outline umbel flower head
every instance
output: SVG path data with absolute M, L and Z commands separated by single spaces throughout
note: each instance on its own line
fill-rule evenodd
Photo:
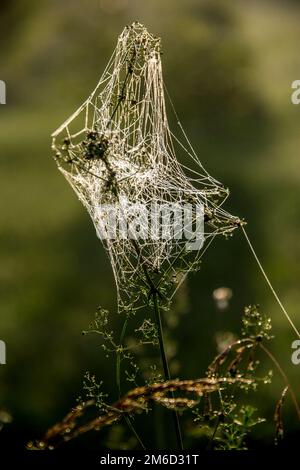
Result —
M 167 119 L 161 59 L 161 41 L 138 22 L 124 28 L 118 40 L 117 46 L 96 88 L 78 110 L 54 132 L 52 145 L 58 167 L 72 187 L 91 216 L 97 232 L 109 254 L 116 282 L 120 308 L 136 308 L 151 290 L 171 286 L 175 289 L 186 273 L 197 268 L 204 246 L 218 234 L 229 234 L 240 224 L 240 220 L 226 212 L 221 207 L 228 195 L 228 190 L 206 172 L 183 131 L 183 139 L 171 132 Z M 180 154 L 182 162 L 176 159 L 176 153 Z

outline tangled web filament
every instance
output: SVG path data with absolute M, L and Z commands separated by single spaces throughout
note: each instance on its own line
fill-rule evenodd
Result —
M 197 268 L 203 251 L 202 242 L 196 250 L 187 249 L 186 240 L 176 230 L 176 207 L 178 218 L 182 217 L 181 207 L 190 205 L 202 208 L 204 220 L 203 239 L 206 245 L 218 234 L 228 235 L 242 222 L 224 210 L 222 206 L 228 195 L 228 190 L 206 172 L 185 135 L 179 137 L 170 130 L 167 118 L 161 60 L 161 40 L 150 34 L 142 24 L 136 23 L 124 29 L 118 40 L 117 46 L 96 88 L 78 110 L 53 133 L 53 148 L 58 167 L 72 187 L 89 213 L 99 236 L 103 227 L 103 206 L 115 208 L 120 220 L 128 222 L 134 217 L 131 207 L 149 209 L 156 207 L 172 207 L 172 214 L 167 217 L 159 216 L 162 230 L 151 237 L 145 237 L 149 223 L 148 216 L 139 219 L 139 229 L 134 236 L 127 236 L 119 229 L 110 237 L 100 237 L 109 255 L 117 286 L 119 309 L 136 309 L 145 304 L 152 288 L 167 286 L 174 290 L 185 274 Z M 192 225 L 196 219 L 196 212 L 192 210 Z M 180 153 L 181 163 L 175 156 Z

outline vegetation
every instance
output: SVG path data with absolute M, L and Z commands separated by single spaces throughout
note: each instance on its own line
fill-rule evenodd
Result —
M 116 314 L 114 283 L 109 264 L 81 207 L 58 174 L 49 153 L 49 129 L 54 129 L 86 96 L 86 89 L 92 90 L 99 73 L 104 67 L 123 25 L 138 19 L 162 36 L 165 47 L 164 68 L 166 81 L 179 115 L 207 170 L 231 188 L 232 197 L 225 208 L 247 219 L 249 232 L 269 274 L 291 312 L 297 312 L 299 301 L 299 234 L 298 108 L 290 104 L 290 83 L 299 77 L 299 6 L 294 2 L 240 2 L 167 0 L 163 2 L 115 2 L 90 0 L 88 13 L 81 0 L 75 0 L 64 6 L 62 2 L 10 0 L 1 3 L 0 34 L 2 44 L 1 77 L 7 84 L 7 105 L 1 107 L 1 257 L 0 275 L 2 288 L 1 297 L 0 335 L 7 345 L 7 364 L 1 367 L 0 401 L 4 426 L 0 435 L 3 446 L 21 447 L 61 418 L 76 400 L 86 370 L 91 371 L 84 382 L 91 387 L 90 379 L 95 376 L 96 390 L 103 394 L 97 405 L 115 403 L 137 386 L 160 384 L 163 379 L 158 364 L 154 322 L 150 311 L 143 323 L 132 318 L 121 359 L 121 396 L 116 385 L 116 351 L 98 351 L 99 334 L 81 335 L 99 302 L 112 313 L 108 318 L 118 346 L 124 318 Z M 209 441 L 218 420 L 218 408 L 214 407 L 206 422 L 201 407 L 205 400 L 196 396 L 197 406 L 180 413 L 186 447 L 200 441 L 215 448 L 223 445 L 219 438 L 251 447 L 267 447 L 274 444 L 274 413 L 278 437 L 281 433 L 281 413 L 284 400 L 285 444 L 292 446 L 298 435 L 299 425 L 293 402 L 289 397 L 291 388 L 299 395 L 299 369 L 290 362 L 291 344 L 295 338 L 263 284 L 241 235 L 237 232 L 232 242 L 219 240 L 205 259 L 203 270 L 191 277 L 174 298 L 170 311 L 163 315 L 166 347 L 171 376 L 186 380 L 205 378 L 209 362 L 229 341 L 236 341 L 239 336 L 241 313 L 246 302 L 258 302 L 272 318 L 274 340 L 265 339 L 255 347 L 255 353 L 264 357 L 257 371 L 258 378 L 268 378 L 268 368 L 275 370 L 271 387 L 259 379 L 256 391 L 247 393 L 234 383 L 227 386 L 243 396 L 234 398 L 238 404 L 222 428 L 219 423 L 211 445 Z M 78 448 L 97 449 L 100 441 L 110 448 L 137 447 L 136 437 L 123 418 L 113 426 L 106 426 L 100 434 L 90 433 L 75 441 Z M 154 413 L 134 415 L 133 428 L 143 429 L 146 445 L 151 445 L 156 421 L 172 419 L 162 406 L 147 403 Z M 225 428 L 235 420 L 242 423 L 246 420 L 267 419 L 251 428 L 250 438 L 235 437 L 235 430 Z M 233 294 L 225 309 L 219 309 L 212 292 L 222 286 L 230 288 Z M 270 357 L 278 358 L 292 387 L 280 396 L 286 384 Z M 101 412 L 92 405 L 82 415 L 84 422 L 91 410 L 97 419 Z M 163 445 L 164 436 L 156 435 L 156 446 Z M 214 391 L 210 394 L 214 405 L 220 392 Z M 91 400 L 82 393 L 85 404 Z M 248 406 L 258 409 L 252 415 Z
M 285 395 L 289 391 L 297 416 L 300 421 L 300 409 L 294 392 L 290 387 L 288 380 L 280 365 L 270 352 L 266 344 L 271 338 L 271 324 L 270 319 L 261 314 L 256 306 L 245 307 L 241 338 L 229 344 L 209 365 L 205 378 L 192 380 L 173 380 L 163 381 L 161 375 L 157 376 L 156 362 L 151 368 L 156 374 L 143 385 L 137 385 L 145 380 L 140 355 L 138 364 L 132 353 L 138 347 L 157 344 L 157 333 L 153 327 L 145 329 L 144 342 L 140 341 L 130 347 L 115 343 L 112 330 L 108 329 L 109 321 L 108 312 L 102 309 L 96 313 L 96 319 L 90 326 L 90 332 L 99 334 L 103 341 L 102 346 L 105 352 L 115 355 L 117 367 L 116 384 L 120 388 L 120 355 L 124 364 L 124 374 L 129 383 L 133 382 L 137 387 L 129 391 L 114 403 L 110 404 L 107 396 L 103 392 L 102 382 L 98 382 L 96 377 L 87 372 L 83 388 L 85 397 L 80 399 L 78 405 L 70 411 L 64 419 L 49 429 L 41 440 L 28 443 L 27 448 L 44 450 L 53 449 L 89 431 L 99 431 L 105 426 L 110 426 L 124 420 L 135 437 L 135 446 L 145 449 L 143 429 L 135 428 L 134 416 L 143 413 L 150 414 L 157 405 L 179 413 L 181 424 L 186 423 L 186 414 L 190 414 L 188 426 L 184 425 L 183 439 L 179 444 L 184 444 L 186 439 L 190 446 L 210 450 L 245 450 L 249 448 L 252 428 L 262 424 L 267 420 L 259 416 L 259 412 L 251 403 L 252 395 L 262 385 L 270 385 L 273 373 L 271 369 L 265 376 L 260 375 L 260 365 L 259 352 L 263 352 L 281 377 L 284 387 L 274 407 L 274 441 L 277 445 L 284 436 L 284 429 L 282 411 Z M 152 450 L 155 446 L 151 441 L 148 445 Z M 120 447 L 126 446 L 126 442 L 119 442 Z M 91 407 L 94 412 L 86 416 Z M 156 425 L 164 426 L 160 420 Z M 156 434 L 160 433 L 161 429 L 156 429 Z

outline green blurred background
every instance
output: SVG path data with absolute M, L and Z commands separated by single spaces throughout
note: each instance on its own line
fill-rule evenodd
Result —
M 9 411 L 13 419 L 0 436 L 9 445 L 22 445 L 29 439 L 39 436 L 72 406 L 80 392 L 83 374 L 89 368 L 113 390 L 113 371 L 110 362 L 106 361 L 97 338 L 82 336 L 81 331 L 87 328 L 98 305 L 111 309 L 114 322 L 118 328 L 119 319 L 115 313 L 115 289 L 111 268 L 87 214 L 57 169 L 51 157 L 50 134 L 87 96 L 94 87 L 115 46 L 117 38 L 124 26 L 138 20 L 162 38 L 165 81 L 182 123 L 207 170 L 232 190 L 225 209 L 248 220 L 248 231 L 267 271 L 292 317 L 299 326 L 300 224 L 299 164 L 298 160 L 300 108 L 291 104 L 291 82 L 300 78 L 300 5 L 297 1 L 154 0 L 147 2 L 135 0 L 31 0 L 2 0 L 0 8 L 0 78 L 7 82 L 7 105 L 0 107 L 1 225 L 1 253 L 0 276 L 1 282 L 0 337 L 7 343 L 7 365 L 0 367 L 0 407 Z M 181 365 L 177 375 L 190 378 L 202 376 L 209 362 L 216 353 L 216 333 L 222 331 L 238 333 L 243 305 L 259 303 L 262 310 L 272 317 L 275 337 L 271 348 L 280 360 L 298 395 L 300 391 L 299 375 L 300 367 L 291 364 L 291 343 L 295 337 L 269 292 L 251 256 L 242 234 L 236 230 L 233 239 L 216 241 L 206 254 L 201 270 L 177 296 L 186 314 L 175 333 L 179 346 L 176 359 Z M 281 381 L 275 378 L 272 386 L 261 387 L 256 399 L 261 415 L 271 419 L 276 401 L 283 387 Z M 212 295 L 213 290 L 222 286 L 229 287 L 234 292 L 226 312 L 217 311 Z M 289 401 L 285 413 L 290 439 L 297 435 L 298 423 Z M 257 440 L 265 445 L 272 442 L 273 428 L 268 425 L 258 429 Z

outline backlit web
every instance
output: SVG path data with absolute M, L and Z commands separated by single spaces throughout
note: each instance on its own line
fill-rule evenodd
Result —
M 180 124 L 181 138 L 170 131 L 167 118 L 161 60 L 161 46 L 160 39 L 150 34 L 143 25 L 136 23 L 124 29 L 118 40 L 117 46 L 96 88 L 83 104 L 53 135 L 53 148 L 58 167 L 72 187 L 90 215 L 99 237 L 103 230 L 106 213 L 101 208 L 108 205 L 116 208 L 119 218 L 129 227 L 139 206 L 149 209 L 172 206 L 173 210 L 169 216 L 159 215 L 159 227 L 154 236 L 145 237 L 145 232 L 149 233 L 149 217 L 140 217 L 135 236 L 127 237 L 118 226 L 112 238 L 101 239 L 109 255 L 116 282 L 119 310 L 141 308 L 147 301 L 153 288 L 170 299 L 189 271 L 197 269 L 201 255 L 217 234 L 228 235 L 240 224 L 240 220 L 223 210 L 222 206 L 228 195 L 228 190 L 206 172 L 190 144 Z M 185 206 L 192 207 L 192 225 L 196 222 L 195 206 L 202 207 L 204 218 L 204 245 L 192 250 L 187 248 L 187 241 L 184 236 L 180 237 L 176 222 L 183 220 Z M 191 235 L 193 226 L 186 229 Z

